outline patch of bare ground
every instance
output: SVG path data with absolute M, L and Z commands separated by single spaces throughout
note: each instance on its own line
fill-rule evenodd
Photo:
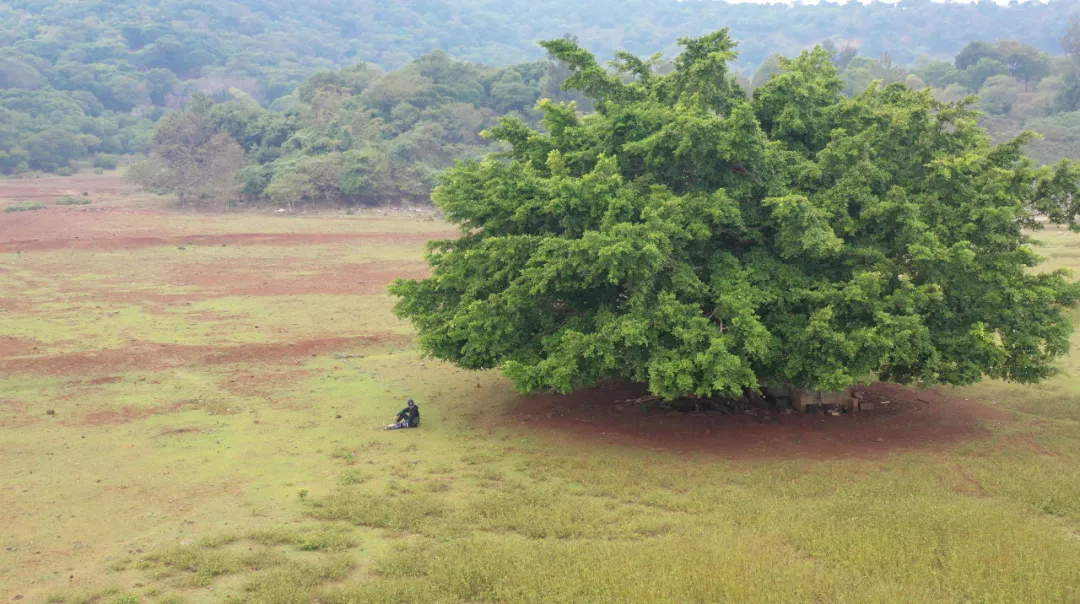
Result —
M 0 252 L 26 252 L 65 249 L 92 251 L 111 251 L 161 246 L 197 246 L 246 245 L 289 246 L 361 242 L 365 241 L 383 244 L 418 244 L 434 238 L 456 238 L 458 232 L 448 228 L 436 231 L 411 232 L 214 233 L 214 223 L 198 223 L 211 232 L 185 233 L 185 228 L 193 224 L 190 220 L 176 221 L 177 213 L 162 210 L 132 207 L 129 201 L 137 191 L 115 174 L 60 178 L 0 180 L 0 199 L 44 202 L 48 206 L 46 210 L 8 214 L 0 222 Z M 59 207 L 51 204 L 55 199 L 67 195 L 82 196 L 86 192 L 93 201 L 93 206 Z
M 1013 417 L 1006 411 L 974 401 L 944 395 L 935 390 L 918 390 L 890 384 L 876 384 L 860 387 L 867 401 L 875 403 L 875 409 L 836 416 L 779 412 L 775 410 L 756 410 L 754 414 L 730 415 L 717 412 L 682 412 L 617 403 L 643 395 L 643 386 L 616 382 L 568 395 L 527 395 L 519 397 L 495 422 L 502 425 L 515 424 L 529 430 L 572 434 L 575 438 L 600 443 L 684 453 L 701 453 L 736 459 L 808 458 L 817 459 L 880 458 L 897 451 L 941 448 L 990 435 L 985 423 L 1005 421 Z
M 0 428 L 9 429 L 23 428 L 32 425 L 41 421 L 41 417 L 29 414 L 29 405 L 22 401 L 16 399 L 6 398 L 0 398 Z
M 83 416 L 79 424 L 86 426 L 100 426 L 122 424 L 157 415 L 164 415 L 179 412 L 189 404 L 185 402 L 174 402 L 169 404 L 145 406 L 128 406 L 91 411 Z
M 317 370 L 306 369 L 267 371 L 253 371 L 245 369 L 232 372 L 220 387 L 224 391 L 237 396 L 269 396 L 275 393 L 279 387 L 299 383 L 318 374 Z
M 73 304 L 96 305 L 104 304 L 119 305 L 139 304 L 160 305 L 202 301 L 231 296 L 244 297 L 309 295 L 381 295 L 395 278 L 422 279 L 431 273 L 425 263 L 383 261 L 319 266 L 303 259 L 280 258 L 276 259 L 233 259 L 229 261 L 178 264 L 160 274 L 156 289 L 147 289 L 145 282 L 136 277 L 119 274 L 107 281 L 107 285 L 90 291 L 84 282 L 57 280 L 52 283 L 53 292 Z M 0 311 L 39 316 L 48 312 L 37 309 L 33 299 L 10 296 L 0 299 Z M 0 337 L 0 357 L 31 354 L 38 342 Z M 204 316 L 190 315 L 191 320 L 220 318 L 207 312 Z M 169 293 L 171 288 L 184 288 L 176 293 Z
M 373 242 L 390 245 L 399 244 L 421 244 L 433 239 L 457 237 L 457 233 L 452 231 L 407 233 L 395 232 L 309 233 L 234 233 L 187 235 L 146 235 L 93 233 L 84 228 L 74 231 L 82 234 L 62 237 L 50 229 L 40 237 L 25 237 L 35 230 L 33 223 L 39 222 L 50 225 L 60 221 L 55 218 L 49 218 L 46 212 L 24 212 L 15 219 L 24 224 L 9 224 L 9 228 L 0 231 L 0 253 L 41 251 L 63 249 L 90 251 L 118 251 L 163 246 L 212 246 L 231 245 L 290 246 L 364 242 Z
M 269 296 L 278 296 L 312 294 L 359 294 L 366 295 L 383 293 L 389 283 L 398 278 L 421 279 L 430 275 L 426 264 L 415 262 L 380 262 L 339 265 L 308 274 L 295 274 L 290 271 L 298 271 L 303 267 L 302 260 L 290 259 L 288 263 L 283 263 L 279 273 L 257 270 L 257 263 L 252 263 L 251 267 L 236 267 L 226 263 L 187 267 L 186 284 L 198 286 L 210 295 Z
M 126 303 L 154 302 L 161 303 L 196 301 L 229 296 L 286 296 L 312 294 L 337 295 L 371 295 L 384 293 L 388 284 L 398 278 L 421 279 L 429 275 L 428 265 L 417 262 L 375 262 L 326 266 L 312 271 L 309 262 L 299 259 L 274 259 L 265 261 L 245 260 L 180 265 L 168 278 L 168 286 L 198 288 L 195 292 L 173 294 L 139 290 L 124 291 L 122 284 L 114 283 L 112 291 L 94 293 L 93 302 Z
M 0 373 L 64 376 L 88 376 L 133 371 L 157 371 L 189 365 L 221 365 L 237 363 L 270 362 L 298 362 L 303 358 L 363 345 L 406 344 L 411 336 L 391 333 L 381 333 L 359 336 L 326 337 L 287 343 L 249 343 L 232 346 L 193 346 L 137 342 L 128 347 L 95 351 L 31 357 L 0 359 Z
M 86 193 L 96 196 L 113 196 L 132 191 L 134 187 L 125 181 L 120 173 L 100 175 L 83 175 L 64 177 L 9 179 L 0 180 L 0 198 L 22 201 L 33 201 L 50 202 L 61 196 L 80 196 Z
M 27 338 L 21 338 L 10 336 L 0 336 L 0 359 L 4 358 L 24 356 L 37 354 L 42 344 L 36 340 Z

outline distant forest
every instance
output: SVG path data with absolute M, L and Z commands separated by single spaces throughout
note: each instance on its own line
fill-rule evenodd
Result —
M 675 50 L 672 40 L 680 36 L 695 36 L 726 27 L 740 44 L 738 65 L 753 71 L 770 53 L 790 55 L 830 37 L 853 42 L 864 56 L 890 55 L 899 63 L 909 63 L 921 55 L 952 56 L 971 40 L 1006 38 L 1024 42 L 1046 51 L 1055 51 L 1067 19 L 1080 8 L 1076 1 L 1027 2 L 1006 7 L 990 2 L 942 4 L 923 0 L 906 0 L 898 3 L 793 5 L 663 0 L 595 0 L 588 2 L 560 0 L 111 0 L 5 0 L 0 3 L 0 45 L 14 55 L 38 57 L 51 64 L 114 62 L 142 69 L 165 68 L 182 78 L 205 70 L 258 80 L 269 98 L 282 91 L 282 83 L 297 80 L 313 70 L 365 61 L 390 71 L 435 49 L 461 60 L 500 66 L 544 58 L 535 42 L 571 34 L 601 58 L 610 58 L 619 49 L 642 55 Z
M 1074 88 L 1073 63 L 1061 54 L 1070 15 L 1080 14 L 1080 2 L 939 4 L 926 1 L 863 4 L 771 5 L 665 0 L 648 1 L 392 0 L 0 0 L 0 173 L 67 172 L 79 164 L 111 169 L 125 156 L 152 149 L 155 124 L 170 111 L 188 106 L 196 96 L 259 120 L 269 131 L 231 133 L 245 151 L 247 191 L 286 190 L 269 186 L 279 167 L 292 175 L 305 158 L 348 152 L 379 160 L 378 181 L 398 184 L 372 197 L 425 196 L 435 172 L 458 158 L 474 156 L 488 147 L 475 133 L 512 111 L 527 117 L 539 97 L 560 99 L 561 67 L 548 61 L 535 41 L 571 35 L 600 57 L 611 58 L 618 49 L 645 56 L 658 52 L 674 53 L 671 40 L 728 27 L 739 44 L 736 67 L 748 92 L 776 70 L 779 56 L 791 56 L 818 43 L 833 48 L 851 94 L 878 80 L 933 87 L 940 98 L 954 100 L 970 93 L 989 92 L 987 125 L 1002 136 L 1032 126 L 1049 136 L 1032 154 L 1042 161 L 1077 155 L 1071 140 L 1080 127 L 1070 95 Z M 1036 61 L 1032 72 L 1014 61 Z M 392 149 L 402 161 L 386 163 Z M 291 189 L 306 191 L 294 177 Z

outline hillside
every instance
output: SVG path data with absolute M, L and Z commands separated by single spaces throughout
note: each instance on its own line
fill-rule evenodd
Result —
M 197 91 L 223 102 L 240 91 L 265 107 L 293 94 L 303 80 L 318 72 L 366 62 L 377 71 L 395 71 L 434 51 L 468 63 L 502 66 L 544 59 L 536 41 L 572 35 L 603 59 L 622 49 L 641 56 L 674 51 L 672 40 L 728 27 L 740 46 L 734 68 L 746 77 L 768 71 L 772 55 L 795 56 L 801 49 L 828 40 L 838 48 L 848 46 L 870 60 L 887 55 L 891 65 L 910 65 L 920 58 L 949 59 L 973 40 L 1010 39 L 1056 53 L 1069 16 L 1079 10 L 1076 0 L 1001 6 L 993 3 L 949 4 L 914 2 L 802 6 L 635 0 L 585 3 L 474 0 L 394 2 L 387 0 L 241 0 L 210 2 L 195 0 L 85 0 L 1 0 L 0 5 L 0 174 L 70 171 L 73 162 L 111 169 L 121 156 L 148 151 L 153 124 L 168 110 L 185 106 Z

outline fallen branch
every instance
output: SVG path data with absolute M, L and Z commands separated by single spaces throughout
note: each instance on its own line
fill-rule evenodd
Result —
M 620 406 L 632 404 L 643 404 L 653 402 L 660 400 L 663 397 L 652 395 L 631 399 L 624 400 L 616 403 L 615 402 L 615 406 Z

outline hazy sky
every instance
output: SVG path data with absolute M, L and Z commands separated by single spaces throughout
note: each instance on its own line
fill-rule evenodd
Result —
M 809 5 L 818 4 L 820 0 L 790 0 L 786 1 L 776 0 L 723 0 L 731 4 L 740 3 L 771 4 L 805 4 Z M 948 2 L 955 3 L 970 3 L 979 0 L 931 0 L 936 3 L 944 3 Z M 993 0 L 996 4 L 1006 5 L 1011 2 L 1008 0 Z M 848 2 L 843 0 L 828 0 L 834 4 L 844 4 Z M 1048 2 L 1041 0 L 1019 0 L 1022 2 L 1040 2 L 1044 4 Z M 851 1 L 859 1 L 865 4 L 869 4 L 873 0 L 848 0 Z M 886 3 L 895 3 L 900 0 L 877 0 Z

